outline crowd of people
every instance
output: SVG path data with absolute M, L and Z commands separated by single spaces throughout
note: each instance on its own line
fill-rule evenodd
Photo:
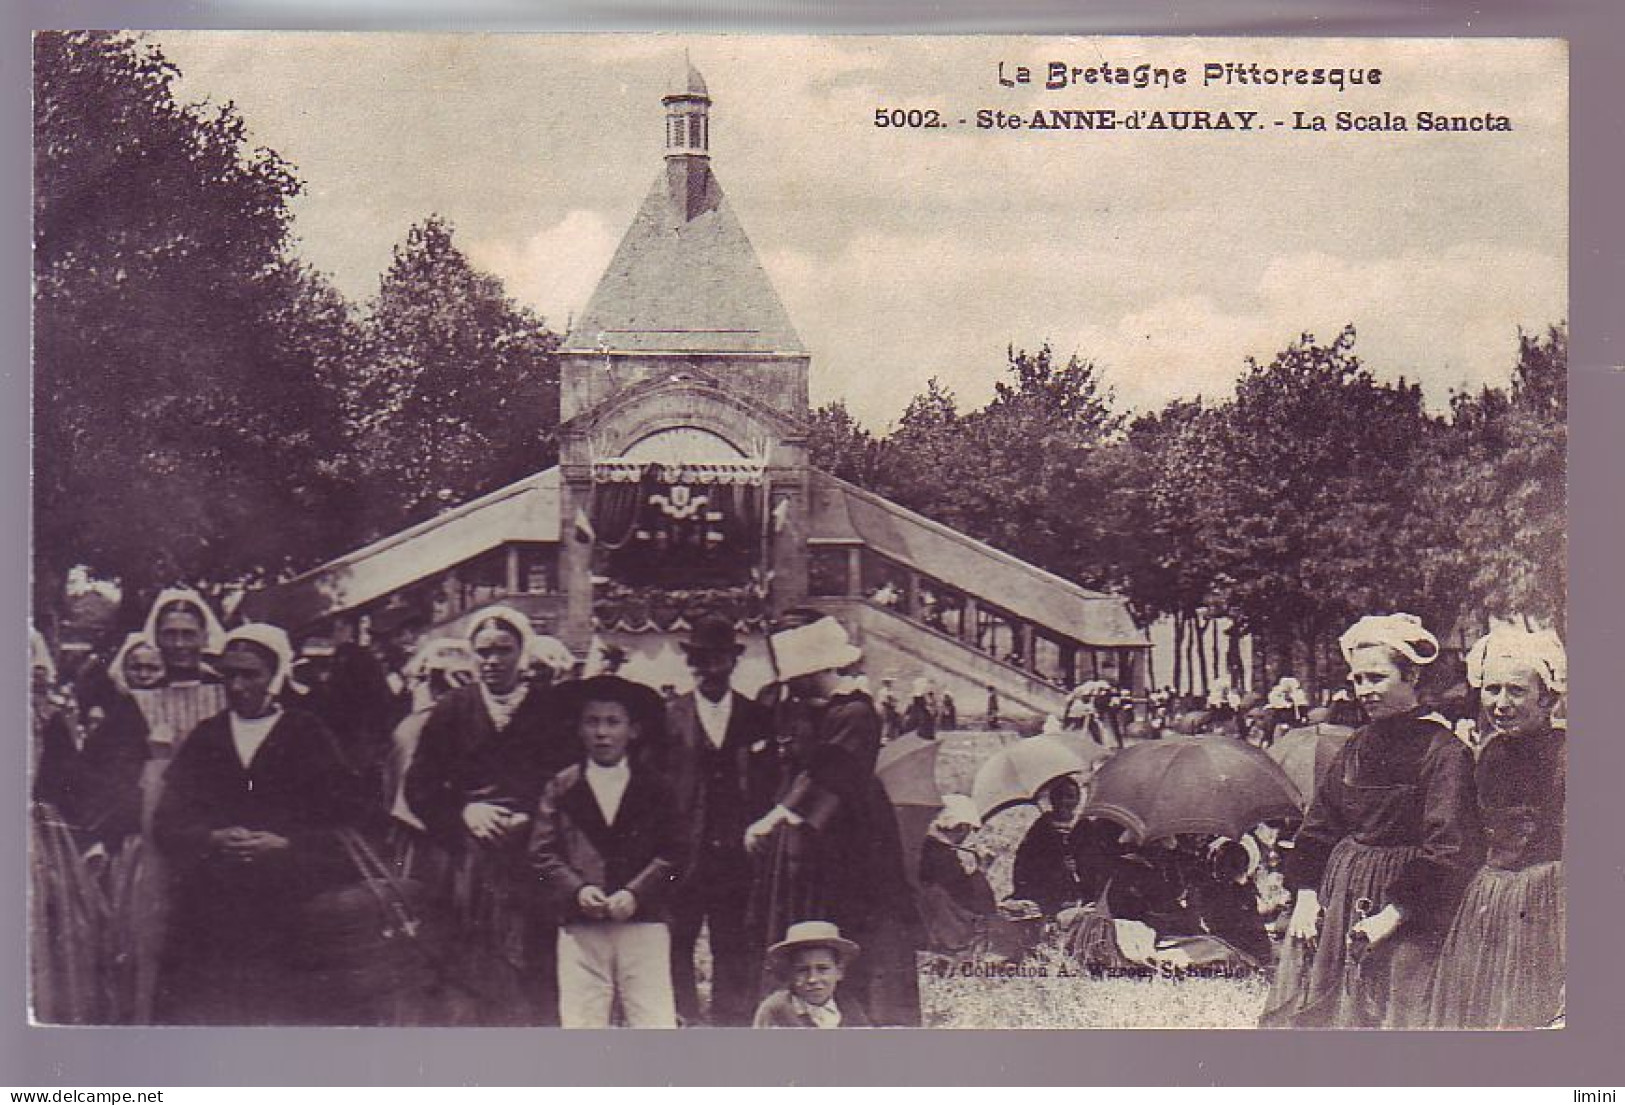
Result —
M 1111 820 L 1078 816 L 1087 781 L 1062 775 L 1033 796 L 1040 811 L 1015 853 L 1009 893 L 997 900 L 970 801 L 950 795 L 917 856 L 906 856 L 897 817 L 874 768 L 883 742 L 906 731 L 931 739 L 953 706 L 923 680 L 900 711 L 889 682 L 872 698 L 860 673 L 862 654 L 834 618 L 792 610 L 767 638 L 777 679 L 754 698 L 732 685 L 743 644 L 727 619 L 700 618 L 682 643 L 694 689 L 652 688 L 619 677 L 607 656 L 593 672 L 516 610 L 494 605 L 471 616 L 465 636 L 416 642 L 381 637 L 381 651 L 250 623 L 226 630 L 198 594 L 166 590 L 110 660 L 62 683 L 43 639 L 33 636 L 33 978 L 36 1017 L 52 1023 L 599 1025 L 918 1025 L 918 951 L 1018 958 L 1046 931 L 1084 963 L 1142 963 L 1152 954 L 1273 971 L 1265 1025 L 1504 1027 L 1552 1024 L 1562 1017 L 1564 946 L 1562 859 L 1566 727 L 1553 721 L 1566 686 L 1564 653 L 1554 636 L 1500 628 L 1466 657 L 1482 737 L 1467 742 L 1423 701 L 1422 679 L 1439 643 L 1409 615 L 1362 618 L 1341 640 L 1352 689 L 1330 720 L 1279 683 L 1270 725 L 1344 724 L 1300 824 L 1263 824 L 1235 839 L 1188 836 L 1140 842 Z M 1127 710 L 1110 687 L 1085 687 L 1063 723 L 1107 746 L 1124 744 Z
M 496 605 L 473 615 L 466 637 L 425 641 L 397 671 L 359 644 L 312 637 L 296 650 L 283 629 L 256 622 L 225 629 L 195 592 L 167 591 L 111 661 L 61 685 L 44 639 L 34 635 L 34 1013 L 52 1023 L 589 1025 L 918 1024 L 918 916 L 895 817 L 874 771 L 882 716 L 855 676 L 862 656 L 837 621 L 806 610 L 789 613 L 769 639 L 778 679 L 755 699 L 735 691 L 731 677 L 744 647 L 727 619 L 700 618 L 682 644 L 696 684 L 687 694 L 662 693 L 605 671 L 585 672 L 559 641 L 537 636 L 523 613 Z M 710 961 L 709 1003 L 702 1003 L 697 964 Z
M 1555 634 L 1502 627 L 1481 638 L 1465 659 L 1478 717 L 1470 728 L 1454 724 L 1425 701 L 1423 673 L 1441 655 L 1437 640 L 1411 615 L 1362 618 L 1340 639 L 1352 690 L 1314 708 L 1296 680 L 1284 679 L 1273 689 L 1260 724 L 1235 731 L 1214 721 L 1244 716 L 1233 702 L 1203 712 L 1209 739 L 1243 738 L 1267 748 L 1278 733 L 1306 728 L 1330 738 L 1301 822 L 1263 822 L 1238 838 L 1186 835 L 1142 842 L 1110 819 L 1077 816 L 1088 781 L 1060 775 L 1034 796 L 1039 812 L 1016 849 L 1009 898 L 996 903 L 983 875 L 987 857 L 976 849 L 974 814 L 950 805 L 926 845 L 938 854 L 921 871 L 934 947 L 945 951 L 1025 904 L 1047 921 L 1068 952 L 1088 966 L 1129 968 L 1172 963 L 1270 970 L 1273 983 L 1262 1021 L 1266 1026 L 1492 1028 L 1541 1027 L 1560 1023 L 1564 1013 L 1565 911 L 1562 858 L 1567 729 L 1558 712 L 1566 687 L 1566 659 Z

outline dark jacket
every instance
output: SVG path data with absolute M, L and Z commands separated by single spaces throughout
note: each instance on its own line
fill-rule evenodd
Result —
M 126 695 L 114 690 L 91 713 L 88 727 L 71 707 L 59 709 L 49 718 L 41 734 L 42 748 L 34 786 L 34 800 L 52 803 L 83 844 L 101 843 L 113 851 L 125 838 L 140 833 L 142 801 L 140 779 L 148 758 L 147 725 L 137 705 Z M 78 746 L 76 731 L 84 736 L 82 747 Z
M 780 773 L 769 711 L 734 691 L 729 722 L 721 750 L 714 749 L 700 722 L 693 691 L 674 698 L 667 708 L 668 755 L 666 776 L 670 781 L 684 837 L 684 849 L 691 862 L 684 881 L 704 877 L 713 863 L 742 867 L 747 863 L 743 843 L 744 829 L 772 808 Z M 709 769 L 717 766 L 723 778 L 712 781 Z M 726 805 L 718 809 L 713 801 L 720 795 L 726 796 Z
M 1035 902 L 1046 916 L 1052 917 L 1067 905 L 1078 903 L 1084 896 L 1072 866 L 1072 856 L 1066 833 L 1054 825 L 1047 816 L 1040 816 L 1029 829 L 1018 847 L 1014 861 L 1012 879 L 1012 895 L 1015 899 Z
M 752 1028 L 815 1028 L 811 1018 L 797 1011 L 788 990 L 782 989 L 773 992 L 763 999 L 756 1012 Z M 854 999 L 837 995 L 835 1001 L 841 1015 L 841 1028 L 855 1028 L 870 1027 L 870 1023 L 859 1003 Z
M 430 835 L 446 846 L 458 849 L 471 839 L 462 818 L 464 807 L 478 800 L 500 805 L 516 813 L 532 813 L 547 781 L 578 756 L 580 744 L 560 729 L 549 690 L 532 687 L 504 729 L 498 732 L 485 706 L 478 685 L 453 690 L 436 704 L 424 728 L 405 782 L 405 797 L 412 811 L 421 819 Z
M 585 886 L 597 886 L 608 896 L 624 888 L 633 894 L 638 905 L 632 921 L 665 921 L 671 891 L 683 866 L 683 839 L 675 802 L 668 785 L 647 769 L 634 763 L 613 824 L 607 824 L 586 778 L 584 764 L 571 765 L 554 777 L 542 791 L 532 826 L 528 853 L 531 869 L 542 884 L 556 916 L 563 921 L 582 920 L 576 897 Z
M 247 769 L 243 767 L 232 741 L 228 714 L 222 713 L 200 724 L 166 769 L 164 792 L 154 816 L 154 839 L 171 864 L 174 887 L 171 945 L 189 957 L 230 957 L 290 939 L 296 908 L 316 892 L 354 880 L 355 872 L 334 831 L 357 822 L 368 796 L 341 756 L 331 735 L 315 716 L 289 709 L 278 719 Z M 210 833 L 235 826 L 274 833 L 288 839 L 290 847 L 245 867 L 226 861 L 210 842 Z
M 1474 761 L 1470 750 L 1439 722 L 1418 715 L 1377 720 L 1356 732 L 1338 752 L 1311 803 L 1285 870 L 1287 884 L 1293 890 L 1318 888 L 1334 846 L 1347 835 L 1368 846 L 1413 846 L 1420 853 L 1406 864 L 1387 891 L 1387 900 L 1406 911 L 1407 923 L 1430 927 L 1448 923 L 1466 882 L 1483 857 L 1483 840 L 1474 781 Z
M 1567 731 L 1549 730 L 1543 733 L 1514 737 L 1493 737 L 1483 748 L 1475 768 L 1478 801 L 1485 832 L 1488 866 L 1509 871 L 1563 858 L 1567 754 Z

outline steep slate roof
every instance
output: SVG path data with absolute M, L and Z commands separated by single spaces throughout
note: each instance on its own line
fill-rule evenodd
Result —
M 634 352 L 806 353 L 800 339 L 705 158 L 672 157 L 653 186 L 564 346 L 566 350 Z
M 810 539 L 813 543 L 844 544 L 859 542 L 877 552 L 1043 628 L 1082 643 L 1099 647 L 1149 647 L 1149 635 L 1135 624 L 1123 598 L 1079 586 L 826 473 L 810 471 L 811 498 Z

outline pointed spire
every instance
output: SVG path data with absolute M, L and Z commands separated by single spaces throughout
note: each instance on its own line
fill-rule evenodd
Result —
M 805 351 L 745 232 L 727 203 L 707 154 L 709 95 L 703 79 L 687 57 L 664 99 L 668 123 L 664 164 L 580 318 L 574 319 L 565 348 L 577 352 L 682 352 L 696 354 L 764 353 L 804 355 Z
M 666 157 L 708 157 L 710 99 L 706 82 L 690 60 L 685 49 L 682 73 L 672 82 L 671 89 L 661 100 L 666 109 Z

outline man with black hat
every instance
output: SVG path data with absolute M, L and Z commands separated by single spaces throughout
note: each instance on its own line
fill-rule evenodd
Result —
M 701 1019 L 694 967 L 695 946 L 702 925 L 708 925 L 713 967 L 711 1023 L 726 1026 L 748 1025 L 754 1004 L 759 964 L 753 963 L 745 924 L 750 891 L 751 865 L 743 844 L 745 828 L 772 807 L 777 781 L 776 751 L 771 740 L 771 718 L 766 709 L 732 689 L 731 679 L 744 648 L 737 640 L 733 623 L 722 616 L 708 615 L 698 618 L 682 646 L 697 687 L 670 700 L 667 707 L 668 768 L 687 841 L 690 866 L 675 896 L 672 909 L 672 970 L 679 1016 L 691 1023 Z

